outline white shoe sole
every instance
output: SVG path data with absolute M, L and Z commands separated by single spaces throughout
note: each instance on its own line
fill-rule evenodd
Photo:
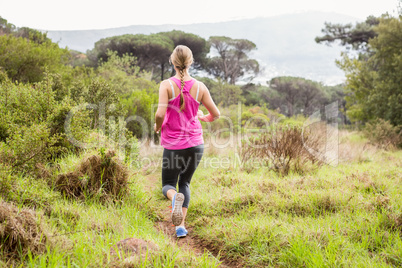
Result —
M 184 199 L 184 195 L 181 193 L 177 193 L 175 199 L 174 208 L 172 212 L 172 222 L 175 226 L 179 226 L 181 223 L 183 219 L 182 204 L 183 206 Z
M 183 235 L 177 236 L 177 238 L 182 238 L 187 236 L 187 234 Z

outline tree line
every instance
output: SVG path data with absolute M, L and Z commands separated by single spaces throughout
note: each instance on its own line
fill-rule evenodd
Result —
M 92 65 L 96 66 L 100 60 L 108 61 L 108 50 L 117 52 L 117 55 L 122 56 L 126 54 L 134 56 L 137 60 L 136 63 L 140 70 L 150 72 L 154 80 L 161 81 L 174 74 L 174 70 L 169 62 L 169 57 L 175 47 L 180 44 L 188 46 L 192 50 L 194 59 L 194 64 L 193 68 L 198 71 L 203 71 L 230 84 L 234 84 L 248 75 L 257 75 L 259 71 L 259 65 L 257 61 L 249 58 L 249 53 L 256 49 L 256 45 L 251 41 L 244 39 L 233 39 L 228 37 L 218 36 L 211 36 L 208 41 L 197 35 L 180 31 L 174 30 L 169 32 L 162 32 L 148 35 L 142 34 L 128 34 L 106 38 L 97 41 L 93 49 L 87 52 L 88 58 Z M 217 56 L 208 56 L 212 52 Z
M 266 106 L 290 117 L 300 114 L 307 116 L 330 102 L 338 101 L 340 113 L 340 122 L 346 124 L 353 122 L 364 124 L 376 118 L 381 118 L 389 121 L 395 126 L 401 125 L 401 53 L 401 17 L 395 18 L 389 15 L 378 17 L 370 16 L 363 22 L 342 25 L 328 22 L 324 24 L 323 35 L 315 39 L 317 43 L 339 43 L 355 53 L 344 52 L 341 59 L 336 61 L 338 65 L 346 73 L 346 83 L 334 86 L 326 86 L 319 82 L 299 77 L 276 77 L 267 82 L 267 85 L 256 84 L 251 81 L 259 72 L 260 67 L 257 60 L 250 57 L 251 52 L 258 48 L 252 41 L 221 36 L 212 36 L 207 40 L 197 35 L 176 30 L 151 34 L 128 34 L 101 39 L 94 44 L 94 48 L 85 54 L 67 49 L 60 48 L 42 33 L 33 29 L 16 27 L 0 17 L 0 67 L 12 81 L 27 82 L 37 82 L 42 80 L 45 71 L 62 74 L 66 81 L 72 81 L 71 74 L 78 75 L 88 82 L 91 77 L 99 76 L 108 81 L 115 87 L 117 93 L 130 99 L 129 95 L 141 87 L 135 83 L 150 85 L 139 81 L 145 81 L 150 78 L 153 86 L 175 73 L 169 62 L 169 55 L 176 45 L 183 44 L 191 48 L 194 55 L 193 75 L 203 81 L 210 89 L 216 102 L 222 106 L 229 106 L 240 101 L 248 105 Z M 140 102 L 133 113 L 139 111 Z
M 389 14 L 385 14 L 379 17 L 370 16 L 363 22 L 356 23 L 355 25 L 349 24 L 340 24 L 326 23 L 325 27 L 322 31 L 324 35 L 316 38 L 316 42 L 330 44 L 335 43 L 339 43 L 347 48 L 354 53 L 347 51 L 343 52 L 340 59 L 336 61 L 337 65 L 344 71 L 346 76 L 345 91 L 345 98 L 347 111 L 347 115 L 352 121 L 364 124 L 378 118 L 391 122 L 395 126 L 402 127 L 402 9 L 400 5 L 398 17 L 393 17 Z

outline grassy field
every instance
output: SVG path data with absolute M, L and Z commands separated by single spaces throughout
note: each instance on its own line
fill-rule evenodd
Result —
M 102 202 L 95 197 L 82 200 L 66 198 L 42 180 L 24 177 L 18 177 L 8 199 L 20 207 L 33 207 L 48 235 L 45 253 L 37 254 L 29 252 L 25 258 L 0 256 L 0 267 L 17 267 L 216 267 L 220 266 L 245 267 L 402 267 L 402 151 L 386 151 L 367 146 L 367 141 L 358 134 L 349 133 L 341 138 L 340 151 L 341 161 L 337 167 L 325 165 L 315 171 L 304 175 L 292 174 L 283 177 L 268 168 L 244 169 L 239 166 L 233 150 L 221 150 L 211 147 L 207 149 L 191 183 L 192 197 L 186 224 L 192 229 L 189 236 L 202 242 L 197 247 L 200 254 L 188 248 L 178 246 L 174 239 L 156 228 L 156 222 L 163 220 L 162 215 L 169 203 L 162 195 L 160 189 L 160 169 L 161 147 L 154 150 L 146 146 L 141 148 L 141 157 L 148 160 L 141 169 L 133 168 L 130 172 L 129 194 L 119 203 Z M 110 253 L 116 242 L 130 237 L 139 238 L 154 243 L 158 250 L 133 261 L 123 255 L 117 256 Z M 83 157 L 71 156 L 59 161 L 57 174 L 72 172 Z
M 203 167 L 196 171 L 196 178 L 192 182 L 192 199 L 187 221 L 194 227 L 195 235 L 208 242 L 211 248 L 218 249 L 225 258 L 234 259 L 243 266 L 252 267 L 402 267 L 402 151 L 393 152 L 368 150 L 363 151 L 360 146 L 366 142 L 358 135 L 350 135 L 344 139 L 354 146 L 341 145 L 341 152 L 345 157 L 337 167 L 323 166 L 315 172 L 307 175 L 291 174 L 282 178 L 272 171 L 262 168 L 247 173 L 238 168 L 229 167 L 225 169 Z M 202 160 L 206 162 L 217 156 L 213 154 L 206 157 Z
M 164 234 L 155 228 L 155 222 L 158 218 L 157 211 L 150 208 L 150 197 L 138 181 L 139 177 L 134 173 L 130 174 L 130 193 L 123 201 L 115 203 L 102 203 L 96 198 L 89 198 L 84 201 L 64 197 L 43 181 L 26 177 L 20 177 L 15 182 L 15 187 L 8 198 L 13 204 L 18 204 L 20 212 L 27 207 L 34 208 L 39 222 L 47 234 L 46 249 L 43 254 L 36 254 L 32 252 L 35 248 L 32 241 L 26 241 L 29 249 L 27 255 L 23 257 L 22 252 L 16 252 L 14 257 L 0 255 L 0 267 L 215 267 L 219 266 L 219 261 L 208 252 L 202 255 L 197 255 L 190 251 L 181 249 Z M 159 249 L 146 257 L 131 260 L 122 253 L 118 256 L 111 254 L 111 248 L 115 248 L 116 243 L 121 240 L 132 237 L 150 241 Z M 60 169 L 58 173 L 72 172 L 82 157 L 70 156 L 58 162 Z M 86 154 L 91 156 L 91 151 Z

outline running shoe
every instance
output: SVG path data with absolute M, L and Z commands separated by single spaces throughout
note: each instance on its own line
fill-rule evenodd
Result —
M 176 228 L 176 234 L 178 238 L 187 237 L 185 236 L 189 233 L 188 232 L 185 228 L 184 226 L 180 226 Z
M 173 198 L 172 203 L 172 222 L 175 226 L 179 226 L 181 223 L 183 219 L 182 204 L 183 206 L 184 198 L 185 198 L 183 194 L 181 193 L 176 193 Z

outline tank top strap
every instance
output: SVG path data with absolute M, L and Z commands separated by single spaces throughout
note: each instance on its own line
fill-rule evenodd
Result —
M 175 98 L 175 93 L 173 85 L 170 79 L 166 79 L 169 81 L 171 87 L 172 93 L 172 98 L 168 100 L 171 100 Z
M 200 86 L 200 82 L 198 80 L 197 83 L 198 84 L 197 87 L 197 91 L 195 100 L 198 102 L 199 102 L 198 99 Z

